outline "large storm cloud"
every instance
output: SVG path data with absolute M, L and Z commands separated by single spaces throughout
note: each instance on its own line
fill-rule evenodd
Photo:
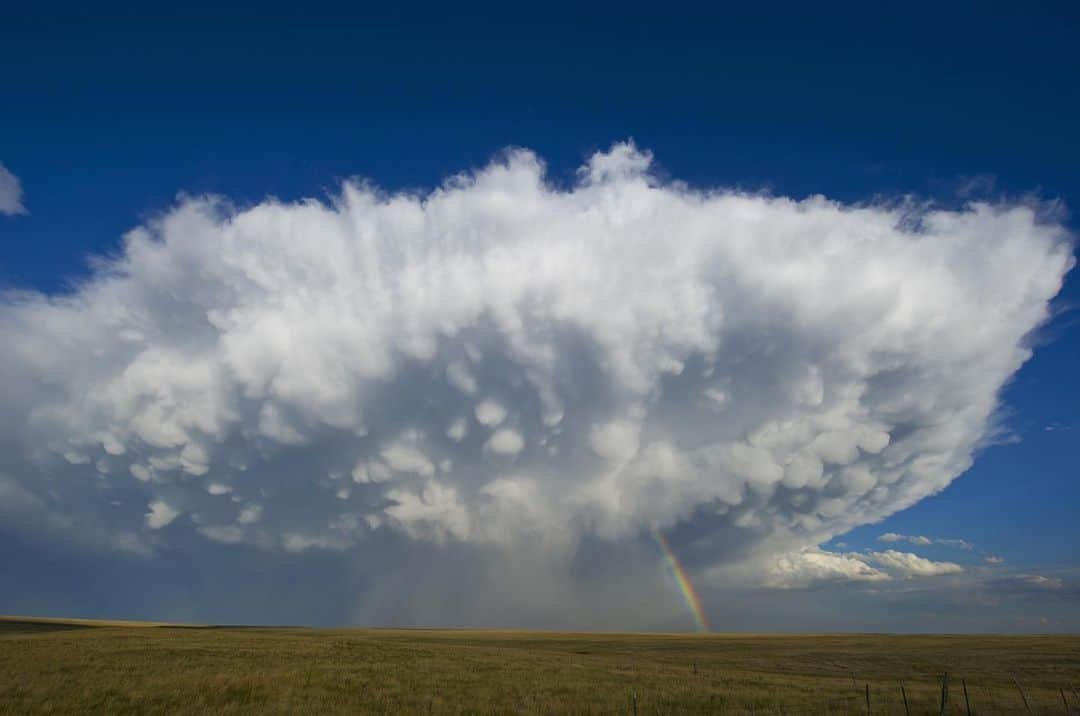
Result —
M 802 200 L 687 187 L 653 177 L 649 155 L 623 143 L 590 158 L 571 187 L 553 186 L 535 154 L 517 150 L 477 172 L 454 177 L 430 194 L 388 194 L 361 182 L 346 183 L 334 200 L 235 207 L 221 197 L 189 198 L 125 236 L 117 255 L 97 260 L 91 277 L 64 295 L 11 294 L 0 304 L 0 516 L 21 539 L 59 541 L 151 561 L 164 550 L 196 556 L 246 547 L 272 560 L 339 553 L 351 571 L 377 573 L 400 594 L 413 592 L 412 615 L 421 620 L 500 579 L 506 613 L 533 600 L 556 605 L 582 583 L 624 602 L 652 529 L 667 532 L 693 571 L 791 562 L 836 534 L 889 515 L 943 488 L 966 469 L 994 427 L 999 390 L 1031 354 L 1024 338 L 1042 323 L 1072 261 L 1070 238 L 1035 205 L 981 203 L 950 211 L 900 201 L 848 206 L 819 197 Z M 375 589 L 357 596 L 358 618 L 380 613 Z M 580 569 L 582 560 L 605 565 L 602 575 Z M 740 571 L 767 584 L 769 569 Z

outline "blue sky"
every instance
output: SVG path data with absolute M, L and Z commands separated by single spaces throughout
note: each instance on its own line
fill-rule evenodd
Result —
M 345 179 L 360 177 L 386 191 L 427 192 L 458 172 L 482 169 L 509 147 L 526 147 L 546 162 L 548 182 L 570 188 L 589 157 L 627 139 L 653 155 L 652 176 L 701 188 L 733 188 L 799 200 L 819 194 L 844 203 L 885 204 L 910 195 L 956 210 L 969 200 L 1058 203 L 1057 221 L 1074 232 L 1080 197 L 1080 96 L 1074 91 L 1080 16 L 1069 4 L 882 4 L 838 4 L 825 9 L 799 4 L 638 8 L 624 5 L 361 8 L 354 5 L 175 6 L 149 14 L 138 6 L 9 8 L 0 12 L 0 163 L 20 181 L 26 213 L 0 217 L 0 284 L 9 289 L 68 294 L 92 275 L 90 256 L 120 256 L 122 234 L 153 221 L 191 197 L 223 195 L 243 210 L 271 196 L 286 202 L 336 195 Z M 988 554 L 1004 559 L 1001 579 L 1077 579 L 1080 489 L 1075 470 L 1080 453 L 1078 279 L 1073 271 L 1052 304 L 1053 319 L 1029 339 L 1036 353 L 1002 390 L 1001 433 L 947 489 L 885 519 L 832 538 L 827 548 L 862 552 L 898 546 L 878 540 L 883 533 L 966 540 L 974 549 L 900 542 L 926 558 L 984 570 Z M 79 574 L 101 569 L 108 556 L 79 557 L 61 545 L 0 525 L 22 585 L 17 596 L 0 597 L 0 611 L 30 611 L 34 603 L 93 616 L 127 609 L 151 617 L 174 607 L 138 605 L 98 586 L 91 593 L 29 564 L 47 554 Z M 180 564 L 198 552 L 178 541 L 156 559 L 115 567 L 117 584 L 173 586 L 190 594 L 234 556 L 203 572 Z M 970 629 L 1076 629 L 1074 585 L 1071 597 L 1009 606 L 1000 619 L 990 610 Z M 844 605 L 865 595 L 836 594 L 818 590 L 822 611 L 806 614 L 774 595 L 791 628 L 930 628 L 936 621 L 844 621 Z M 327 621 L 407 618 L 343 607 L 326 606 Z M 684 625 L 685 614 L 648 621 L 636 607 L 626 611 L 626 625 Z M 282 576 L 302 568 L 307 586 L 318 582 L 318 554 L 300 566 L 274 566 Z M 298 621 L 296 607 L 263 615 L 267 620 Z M 910 610 L 920 615 L 949 601 L 938 595 Z M 238 619 L 238 606 L 191 614 Z M 310 586 L 294 597 L 298 606 L 323 598 Z

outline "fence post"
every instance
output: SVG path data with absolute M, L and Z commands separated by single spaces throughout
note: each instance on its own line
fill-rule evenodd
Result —
M 970 703 L 968 695 L 968 691 L 966 687 L 966 680 L 962 678 L 962 688 L 964 696 L 966 711 L 967 716 L 971 716 L 971 712 Z
M 944 672 L 941 690 L 941 695 L 939 716 L 944 716 L 948 700 L 948 672 Z
M 1032 712 L 1025 694 L 1018 680 L 1014 678 L 1014 683 L 1019 691 L 1024 704 L 1025 709 L 1028 714 L 1031 714 Z
M 910 716 L 908 701 L 906 694 L 906 690 L 903 681 L 900 682 L 900 687 L 904 704 L 905 716 Z
M 867 716 L 870 716 L 871 712 L 870 692 L 870 688 L 868 682 L 865 686 L 865 692 L 866 710 Z

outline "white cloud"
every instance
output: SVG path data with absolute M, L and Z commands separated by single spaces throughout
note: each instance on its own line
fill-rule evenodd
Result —
M 155 530 L 160 529 L 172 523 L 180 514 L 180 512 L 166 503 L 161 501 L 155 501 L 148 504 L 149 511 L 145 516 L 145 520 L 148 527 Z
M 393 442 L 379 453 L 382 459 L 391 469 L 404 473 L 412 473 L 423 476 L 432 476 L 435 471 L 435 466 L 424 452 L 416 445 L 417 437 L 408 434 L 404 439 Z
M 873 582 L 890 580 L 893 576 L 902 578 L 929 577 L 964 572 L 960 565 L 949 562 L 936 562 L 911 553 L 889 550 L 883 552 L 853 553 L 839 553 L 827 551 L 814 547 L 787 554 L 777 559 L 768 569 L 764 581 L 766 585 L 776 588 L 802 588 L 830 582 Z
M 960 539 L 954 539 L 936 538 L 933 543 L 953 547 L 969 551 L 974 550 L 974 545 L 966 540 Z
M 478 422 L 487 427 L 495 427 L 501 424 L 505 419 L 507 414 L 503 406 L 492 400 L 485 400 L 476 406 L 475 411 L 475 415 Z
M 807 587 L 826 582 L 877 582 L 889 580 L 890 576 L 886 573 L 869 565 L 861 555 L 833 553 L 815 548 L 811 548 L 785 555 L 776 560 L 765 579 L 766 586 L 784 589 Z
M 411 535 L 419 539 L 429 539 L 441 542 L 448 538 L 467 539 L 469 534 L 470 522 L 467 511 L 460 501 L 456 490 L 433 480 L 428 482 L 419 490 L 392 489 L 387 494 L 392 503 L 384 511 Z
M 878 538 L 879 541 L 890 543 L 894 543 L 902 541 L 906 541 L 912 544 L 922 546 L 927 546 L 935 544 L 958 548 L 970 551 L 974 549 L 974 545 L 965 540 L 948 538 L 930 538 L 925 536 L 915 535 L 907 535 L 891 532 L 881 534 Z
M 1022 585 L 1028 588 L 1036 590 L 1048 590 L 1055 591 L 1063 588 L 1064 583 L 1061 578 L 1038 575 L 1020 574 L 1015 577 L 1013 581 L 1018 585 Z
M 245 533 L 242 528 L 235 525 L 218 525 L 216 526 L 201 526 L 197 528 L 198 532 L 208 539 L 225 544 L 237 544 L 243 542 Z
M 517 455 L 524 447 L 524 441 L 521 435 L 512 429 L 504 428 L 495 432 L 485 445 L 486 449 L 501 455 Z
M 1020 573 L 997 577 L 986 580 L 980 585 L 992 594 L 1022 596 L 1026 598 L 1036 598 L 1040 596 L 1048 596 L 1065 598 L 1071 601 L 1080 598 L 1080 585 L 1075 578 L 1075 573 L 1068 581 L 1062 577 Z
M 0 162 L 0 214 L 11 215 L 26 214 L 27 210 L 23 204 L 23 191 L 19 178 L 8 170 L 4 165 Z
M 461 361 L 456 361 L 449 364 L 446 369 L 446 373 L 449 383 L 463 392 L 470 395 L 475 393 L 477 389 L 477 383 L 467 365 Z
M 623 420 L 616 420 L 593 427 L 590 431 L 588 438 L 589 445 L 594 452 L 601 457 L 612 461 L 619 462 L 630 459 L 638 453 L 640 442 L 640 434 L 641 426 L 635 422 Z
M 849 207 L 817 196 L 803 201 L 665 184 L 649 174 L 649 156 L 628 144 L 590 159 L 573 188 L 550 187 L 539 159 L 523 150 L 424 195 L 390 195 L 350 182 L 330 202 L 263 202 L 239 211 L 219 197 L 190 198 L 125 236 L 122 248 L 68 296 L 22 294 L 0 302 L 0 439 L 0 467 L 75 537 L 86 531 L 145 535 L 176 518 L 178 505 L 202 518 L 152 536 L 156 544 L 196 549 L 200 533 L 209 549 L 238 540 L 266 551 L 348 550 L 356 568 L 390 562 L 407 571 L 410 563 L 366 549 L 377 535 L 401 550 L 424 540 L 483 555 L 531 540 L 549 567 L 575 553 L 566 544 L 598 539 L 627 552 L 648 530 L 690 525 L 698 553 L 695 569 L 796 553 L 788 572 L 842 573 L 878 580 L 886 565 L 801 550 L 901 510 L 942 489 L 967 468 L 992 425 L 1000 389 L 1031 354 L 1025 337 L 1042 323 L 1072 261 L 1069 237 L 1031 206 L 974 204 L 956 212 L 887 202 Z M 943 569 L 902 557 L 879 557 L 899 573 Z M 228 485 L 251 511 L 207 492 L 215 484 Z M 345 498 L 341 481 L 327 475 L 352 476 Z
M 248 525 L 257 523 L 260 519 L 262 510 L 260 505 L 250 505 L 241 509 L 236 519 L 236 523 L 242 525 Z
M 455 442 L 459 442 L 464 439 L 468 432 L 468 422 L 463 418 L 459 418 L 453 421 L 446 431 L 446 435 Z
M 871 561 L 900 576 L 907 577 L 925 577 L 959 573 L 964 571 L 962 566 L 951 562 L 936 562 L 911 553 L 889 550 L 882 552 L 870 552 L 866 557 Z
M 1001 564 L 1005 561 L 1002 557 L 993 555 L 987 555 L 985 558 L 985 562 L 989 564 Z

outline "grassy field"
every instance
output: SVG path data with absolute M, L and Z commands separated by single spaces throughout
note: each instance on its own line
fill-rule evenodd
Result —
M 0 623 L 0 713 L 51 712 L 144 713 L 317 713 L 336 712 L 417 713 L 739 713 L 800 714 L 866 713 L 865 688 L 869 684 L 871 713 L 904 714 L 899 682 L 904 681 L 911 714 L 938 714 L 942 673 L 949 671 L 949 713 L 967 713 L 961 679 L 965 680 L 972 713 L 1026 713 L 1014 680 L 1019 681 L 1033 713 L 1065 714 L 1062 689 L 1074 713 L 1080 713 L 1080 637 L 970 637 L 966 636 L 561 634 L 508 631 L 338 630 L 191 627 L 129 623 L 1 618 Z

